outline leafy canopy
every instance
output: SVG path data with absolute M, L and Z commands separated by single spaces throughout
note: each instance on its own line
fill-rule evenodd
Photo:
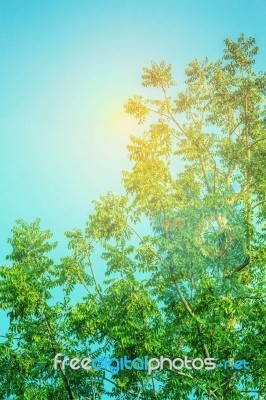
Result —
M 20 220 L 12 230 L 10 264 L 0 269 L 0 305 L 10 318 L 9 330 L 0 347 L 1 366 L 0 385 L 1 398 L 50 399 L 102 399 L 112 397 L 119 399 L 250 399 L 255 392 L 261 397 L 265 391 L 265 228 L 266 205 L 264 172 L 266 167 L 265 104 L 266 73 L 257 73 L 254 66 L 258 50 L 254 39 L 240 36 L 237 41 L 226 39 L 223 57 L 216 61 L 191 61 L 186 70 L 185 90 L 178 90 L 170 66 L 163 61 L 143 70 L 142 84 L 152 97 L 136 95 L 129 99 L 124 108 L 143 126 L 143 134 L 132 137 L 127 149 L 133 165 L 131 171 L 123 171 L 124 195 L 116 195 L 110 192 L 95 202 L 95 211 L 89 216 L 84 230 L 78 229 L 65 233 L 69 241 L 69 252 L 58 265 L 46 254 L 56 246 L 50 242 L 51 232 L 41 230 L 39 220 L 29 224 Z M 177 358 L 214 357 L 217 361 L 248 360 L 249 370 L 218 369 L 214 371 L 198 370 L 170 371 L 166 368 L 148 375 L 147 371 L 123 370 L 116 374 L 107 371 L 53 370 L 53 357 L 57 352 L 72 357 L 98 356 L 135 358 L 147 356 Z M 103 267 L 107 281 L 100 284 L 97 280 L 97 271 Z M 140 233 L 148 226 L 148 234 L 143 237 Z M 60 288 L 60 296 L 53 293 Z M 75 300 L 79 292 L 81 300 Z

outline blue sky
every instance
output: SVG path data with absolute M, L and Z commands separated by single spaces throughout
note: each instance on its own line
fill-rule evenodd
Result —
M 111 189 L 117 192 L 121 191 L 121 169 L 129 168 L 126 147 L 130 135 L 138 129 L 132 119 L 123 115 L 123 105 L 130 96 L 143 90 L 140 85 L 141 68 L 150 64 L 150 60 L 159 61 L 163 59 L 173 66 L 175 80 L 182 85 L 184 68 L 191 59 L 207 57 L 214 59 L 221 56 L 225 37 L 236 39 L 242 33 L 255 37 L 261 49 L 258 59 L 258 69 L 265 69 L 266 51 L 266 4 L 264 0 L 247 1 L 143 0 L 104 1 L 34 0 L 0 0 L 0 75 L 1 79 L 0 102 L 0 177 L 1 185 L 0 208 L 0 259 L 3 264 L 8 248 L 6 241 L 17 217 L 30 221 L 37 217 L 41 218 L 43 227 L 51 229 L 62 244 L 57 255 L 64 255 L 63 231 L 83 226 L 91 207 L 91 200 Z

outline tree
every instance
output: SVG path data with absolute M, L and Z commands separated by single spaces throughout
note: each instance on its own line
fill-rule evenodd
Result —
M 133 164 L 132 170 L 123 172 L 125 195 L 116 195 L 110 192 L 95 202 L 95 211 L 89 217 L 84 231 L 77 229 L 67 233 L 70 252 L 57 266 L 44 254 L 54 246 L 49 243 L 50 233 L 41 232 L 37 222 L 30 225 L 21 222 L 13 229 L 11 266 L 1 268 L 0 295 L 2 308 L 10 310 L 10 333 L 1 348 L 2 397 L 11 395 L 45 399 L 78 398 L 98 399 L 108 395 L 121 399 L 220 399 L 250 399 L 252 395 L 262 396 L 265 391 L 265 288 L 264 283 L 265 253 L 265 225 L 266 207 L 264 170 L 266 144 L 264 107 L 266 75 L 255 71 L 254 64 L 258 50 L 254 39 L 240 36 L 237 41 L 226 39 L 223 58 L 214 62 L 192 60 L 186 71 L 185 89 L 177 93 L 170 66 L 163 62 L 144 69 L 143 86 L 152 92 L 152 98 L 133 96 L 124 107 L 145 127 L 142 136 L 132 136 L 128 151 Z M 160 357 L 215 358 L 218 362 L 244 360 L 249 362 L 248 369 L 220 368 L 213 369 L 171 370 L 166 367 L 151 374 L 140 370 L 122 370 L 117 373 L 98 371 L 51 371 L 47 365 L 55 352 L 76 356 L 84 354 L 103 354 L 109 357 Z M 103 284 L 97 283 L 94 265 L 102 266 L 99 255 L 106 265 L 105 276 L 110 278 Z M 62 300 L 51 305 L 50 299 L 55 287 L 62 287 Z M 73 294 L 83 288 L 83 300 L 73 302 Z M 149 234 L 141 236 L 142 223 L 149 227 Z M 39 365 L 39 359 L 47 364 L 34 372 L 33 366 Z M 16 373 L 16 380 L 10 386 L 10 374 Z M 7 359 L 11 368 L 4 368 Z M 14 346 L 15 334 L 19 336 Z M 114 385 L 112 389 L 103 382 Z

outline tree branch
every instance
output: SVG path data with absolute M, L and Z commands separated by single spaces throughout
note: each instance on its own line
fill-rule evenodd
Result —
M 266 135 L 265 137 L 259 138 L 254 141 L 249 145 L 249 149 L 250 149 L 256 144 L 261 141 L 266 140 Z
M 244 270 L 250 263 L 250 257 L 248 256 L 243 263 L 242 263 L 236 267 L 235 268 L 232 273 L 224 275 L 224 279 L 228 279 L 232 278 L 235 274 L 240 272 Z
M 257 203 L 251 207 L 251 210 L 255 209 L 255 208 L 264 203 L 266 203 L 266 199 L 262 200 Z

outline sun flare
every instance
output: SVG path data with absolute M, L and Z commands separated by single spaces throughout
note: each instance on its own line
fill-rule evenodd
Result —
M 123 110 L 118 110 L 114 112 L 113 112 L 110 119 L 110 123 L 112 131 L 118 134 L 132 134 L 136 128 L 136 123 L 135 119 L 131 116 L 126 114 L 127 113 Z

